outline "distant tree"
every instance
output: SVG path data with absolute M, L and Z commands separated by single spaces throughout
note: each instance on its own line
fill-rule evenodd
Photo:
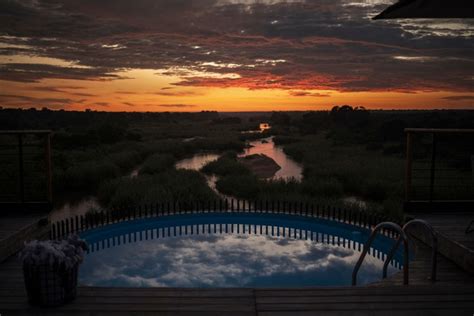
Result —
M 282 112 L 272 112 L 272 114 L 270 120 L 273 126 L 274 125 L 285 125 L 285 126 L 290 124 L 291 120 L 290 116 L 286 113 Z
M 296 124 L 300 129 L 301 133 L 306 134 L 315 134 L 319 131 L 327 127 L 327 112 L 319 111 L 318 112 L 314 111 L 310 111 L 302 115 L 300 122 Z
M 242 121 L 241 118 L 237 117 L 227 117 L 218 119 L 220 118 L 218 118 L 211 121 L 214 123 L 217 124 L 226 124 L 230 125 L 237 124 L 241 124 Z
M 330 114 L 330 118 L 331 116 L 333 122 L 337 125 L 341 125 L 349 127 L 361 126 L 367 123 L 369 118 L 369 112 L 362 106 L 353 107 L 349 105 L 343 105 L 341 106 L 335 106 L 331 109 Z
M 107 123 L 100 124 L 96 126 L 91 127 L 84 136 L 85 138 L 90 139 L 90 142 L 102 143 L 107 144 L 117 142 L 123 139 L 126 133 L 126 127 L 122 124 L 106 122 Z

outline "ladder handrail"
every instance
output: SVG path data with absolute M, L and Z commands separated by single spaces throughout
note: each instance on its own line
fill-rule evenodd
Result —
M 430 234 L 432 238 L 432 267 L 430 280 L 436 281 L 437 254 L 438 240 L 437 233 L 433 228 L 427 221 L 420 219 L 414 219 L 407 222 L 401 229 L 406 233 L 408 228 L 416 224 L 421 224 L 427 229 Z M 399 246 L 401 241 L 400 236 L 396 243 L 392 248 L 387 257 L 384 263 L 383 270 L 383 278 L 387 278 L 387 270 L 389 262 L 392 260 L 395 253 Z
M 408 275 L 409 271 L 408 262 L 408 239 L 405 233 L 399 225 L 395 223 L 391 222 L 382 222 L 375 226 L 371 233 L 369 238 L 365 244 L 362 252 L 354 268 L 352 275 L 352 285 L 355 286 L 357 282 L 357 275 L 363 261 L 366 255 L 369 250 L 372 243 L 375 239 L 379 231 L 383 228 L 390 228 L 398 232 L 404 243 L 404 262 L 403 266 L 404 278 L 404 284 L 407 285 L 408 283 Z

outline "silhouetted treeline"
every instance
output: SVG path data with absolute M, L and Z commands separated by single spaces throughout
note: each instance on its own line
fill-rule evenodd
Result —
M 121 141 L 139 141 L 143 137 L 140 133 L 129 129 L 130 125 L 151 124 L 167 123 L 168 124 L 188 122 L 192 123 L 220 119 L 217 112 L 204 111 L 197 113 L 177 113 L 163 112 L 159 113 L 151 112 L 100 112 L 87 110 L 85 111 L 54 111 L 46 109 L 38 110 L 33 108 L 28 110 L 16 109 L 0 109 L 0 130 L 29 129 L 51 129 L 55 131 L 55 144 L 56 148 L 79 148 L 87 146 L 105 144 L 112 144 Z
M 162 122 L 205 121 L 219 118 L 219 114 L 214 111 L 205 111 L 193 113 L 169 112 L 101 112 L 88 110 L 84 111 L 63 111 L 65 110 L 54 111 L 46 109 L 38 110 L 33 108 L 24 110 L 20 109 L 0 109 L 0 130 L 13 129 L 52 129 L 71 128 L 93 126 L 106 121 L 122 126 L 126 126 L 131 123 L 145 123 L 150 122 L 157 123 Z
M 298 113 L 273 112 L 270 120 L 275 132 L 279 131 L 287 137 L 296 132 L 303 135 L 310 135 L 325 131 L 329 133 L 328 137 L 338 142 L 345 143 L 351 143 L 368 144 L 372 146 L 386 142 L 404 142 L 404 129 L 409 127 L 432 128 L 474 128 L 474 111 L 464 110 L 405 110 L 375 111 L 367 110 L 363 107 L 355 107 L 348 105 L 334 106 L 331 111 L 314 111 Z

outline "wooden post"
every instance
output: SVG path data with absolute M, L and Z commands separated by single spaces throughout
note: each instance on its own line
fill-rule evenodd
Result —
M 434 188 L 435 174 L 435 170 L 436 150 L 436 135 L 433 131 L 432 136 L 432 154 L 431 158 L 430 177 L 430 184 L 429 201 L 432 202 L 433 200 Z
M 406 147 L 406 168 L 405 189 L 405 199 L 408 203 L 409 202 L 411 198 L 411 194 L 412 174 L 412 136 L 411 132 L 407 131 Z
M 22 134 L 18 134 L 18 156 L 19 176 L 19 196 L 21 203 L 25 202 L 24 181 L 24 171 L 23 150 L 23 139 Z
M 45 141 L 45 155 L 46 175 L 47 197 L 48 202 L 51 203 L 53 202 L 52 175 L 52 170 L 51 149 L 51 136 L 50 134 L 46 134 Z

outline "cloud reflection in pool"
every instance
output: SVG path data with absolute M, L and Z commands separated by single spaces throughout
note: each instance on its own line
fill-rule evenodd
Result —
M 197 224 L 193 234 L 178 234 L 173 237 L 173 228 L 164 227 L 127 234 L 120 237 L 106 238 L 99 241 L 105 246 L 88 254 L 80 270 L 80 283 L 85 285 L 104 286 L 149 287 L 292 287 L 350 285 L 352 270 L 360 254 L 359 243 L 338 237 L 337 243 L 328 235 L 320 234 L 318 243 L 310 238 L 318 233 L 275 226 L 260 226 L 254 227 L 243 224 L 228 224 L 220 234 L 219 226 Z M 375 255 L 367 257 L 359 273 L 358 284 L 366 284 L 380 279 L 383 260 Z M 388 273 L 393 273 L 399 270 L 392 266 Z M 186 226 L 180 226 L 183 233 Z

